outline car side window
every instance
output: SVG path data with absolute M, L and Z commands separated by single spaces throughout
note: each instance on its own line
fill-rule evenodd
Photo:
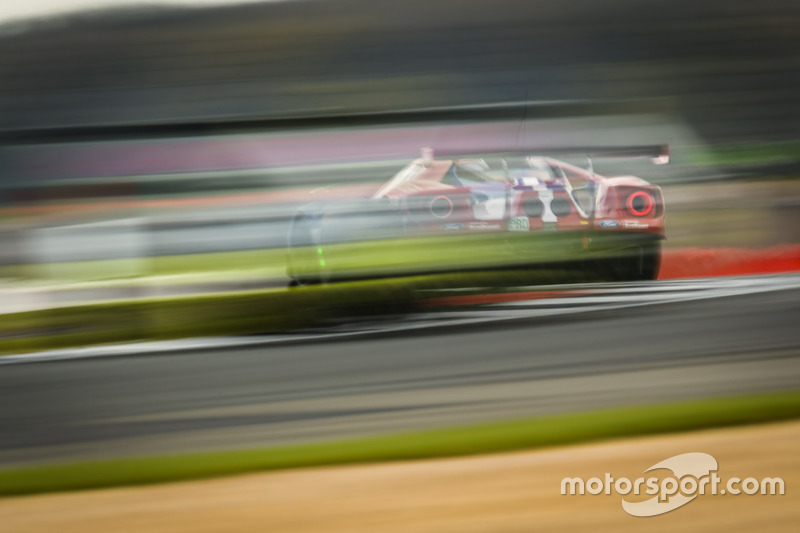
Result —
M 567 168 L 556 166 L 551 167 L 557 170 L 555 172 L 568 182 L 571 188 L 571 195 L 585 213 L 590 214 L 593 210 L 593 190 L 590 186 L 592 182 L 586 174 L 580 173 Z
M 453 165 L 449 173 L 456 177 L 459 183 L 466 186 L 478 184 L 482 184 L 494 182 L 492 178 L 474 169 L 468 168 L 463 165 Z

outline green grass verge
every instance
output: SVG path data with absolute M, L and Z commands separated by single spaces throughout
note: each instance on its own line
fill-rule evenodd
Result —
M 526 233 L 504 234 L 501 240 L 494 234 L 426 237 L 360 241 L 326 246 L 323 254 L 329 269 L 352 275 L 376 274 L 389 272 L 395 275 L 433 269 L 442 270 L 520 264 L 545 259 L 549 261 L 567 260 L 575 257 L 576 252 L 569 244 L 575 238 L 555 233 L 532 240 Z M 286 271 L 286 249 L 268 249 L 136 258 L 20 265 L 0 268 L 0 274 L 11 278 L 66 283 L 102 281 L 135 284 L 139 279 L 165 276 L 206 276 L 213 280 L 246 276 L 260 278 L 282 277 Z M 316 247 L 295 249 L 295 257 L 307 257 L 315 270 L 320 259 Z
M 192 275 L 227 276 L 240 275 L 244 272 L 260 277 L 284 275 L 285 269 L 285 251 L 281 249 L 265 249 L 239 251 L 136 258 L 33 264 L 4 268 L 8 276 L 32 280 L 47 280 L 66 283 L 110 280 L 134 282 L 139 278 L 157 276 L 181 276 Z
M 100 344 L 159 340 L 203 336 L 256 334 L 316 326 L 340 316 L 358 317 L 405 310 L 412 300 L 410 286 L 403 282 L 379 282 L 375 281 L 291 289 L 246 291 L 220 294 L 120 301 L 48 309 L 3 315 L 0 324 L 0 354 L 19 353 Z
M 463 287 L 510 287 L 520 285 L 576 282 L 582 278 L 576 273 L 554 270 L 520 270 L 499 272 L 480 272 L 419 276 L 302 287 L 298 288 L 245 291 L 213 294 L 106 302 L 7 314 L 0 317 L 0 355 L 105 344 L 164 340 L 193 337 L 259 334 L 325 326 L 346 319 L 403 313 L 412 310 L 419 301 L 431 294 L 424 290 Z
M 250 472 L 318 466 L 421 459 L 502 452 L 581 443 L 616 438 L 768 422 L 800 418 L 800 391 L 723 398 L 553 416 L 344 441 L 265 449 L 126 459 L 24 468 L 0 472 L 0 495 L 5 496 L 161 483 L 214 477 Z
M 800 150 L 800 140 L 768 143 L 748 143 L 699 147 L 695 149 L 689 149 L 691 154 L 690 163 L 697 166 L 712 166 L 735 165 L 762 164 L 797 161 Z

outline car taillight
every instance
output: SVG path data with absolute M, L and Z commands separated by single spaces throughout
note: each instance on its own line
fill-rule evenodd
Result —
M 636 191 L 629 195 L 625 203 L 626 209 L 631 215 L 639 217 L 644 217 L 652 213 L 655 205 L 654 199 L 652 195 L 644 191 Z
M 446 196 L 440 194 L 431 200 L 428 207 L 430 213 L 434 218 L 444 219 L 448 218 L 453 212 L 454 208 L 452 200 Z

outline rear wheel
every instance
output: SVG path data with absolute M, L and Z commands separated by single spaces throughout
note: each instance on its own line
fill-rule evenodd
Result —
M 661 259 L 661 241 L 655 241 L 641 247 L 641 261 L 635 265 L 639 268 L 633 272 L 639 276 L 633 279 L 646 280 L 656 280 L 660 271 Z
M 611 252 L 607 255 L 591 260 L 588 264 L 587 274 L 590 278 L 608 281 L 644 281 L 657 279 L 659 273 L 661 261 L 661 241 L 653 241 L 638 244 Z

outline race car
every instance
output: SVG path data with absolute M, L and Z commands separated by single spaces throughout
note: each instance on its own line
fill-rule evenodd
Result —
M 507 152 L 434 157 L 432 149 L 422 149 L 422 156 L 408 164 L 366 200 L 308 204 L 293 218 L 288 239 L 288 274 L 294 285 L 379 276 L 510 268 L 538 268 L 555 265 L 582 269 L 592 278 L 611 280 L 655 280 L 659 271 L 662 241 L 665 237 L 665 211 L 661 189 L 636 176 L 605 177 L 593 172 L 592 157 L 649 157 L 656 165 L 669 162 L 669 149 L 667 145 L 618 148 L 572 149 L 569 153 L 585 152 L 588 162 L 587 169 L 538 153 Z

